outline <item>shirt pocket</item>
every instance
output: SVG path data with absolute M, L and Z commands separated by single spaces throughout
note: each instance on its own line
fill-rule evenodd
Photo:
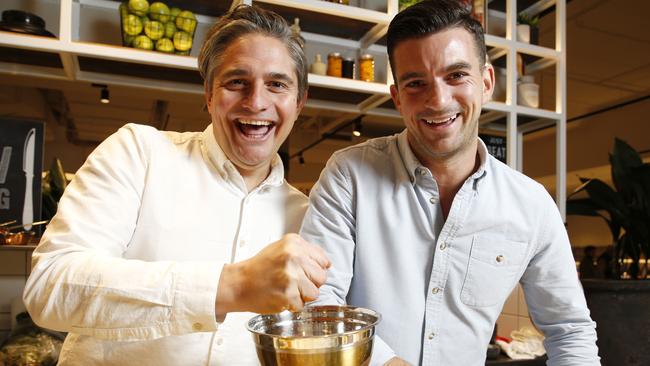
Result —
M 516 284 L 521 267 L 526 257 L 527 243 L 512 241 L 496 237 L 475 236 L 472 243 L 467 270 L 461 293 L 461 301 L 468 306 L 479 307 L 487 307 L 496 305 L 504 302 Z

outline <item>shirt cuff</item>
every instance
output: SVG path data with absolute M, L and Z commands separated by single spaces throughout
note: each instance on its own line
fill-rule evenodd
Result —
M 175 294 L 173 310 L 174 313 L 173 320 L 182 329 L 181 333 L 202 332 L 207 332 L 216 331 L 218 326 L 215 316 L 215 303 L 220 276 L 224 263 L 206 262 L 181 262 L 177 264 L 175 280 Z
M 374 340 L 373 348 L 371 357 L 370 366 L 381 366 L 397 355 L 395 353 L 378 335 L 375 335 Z

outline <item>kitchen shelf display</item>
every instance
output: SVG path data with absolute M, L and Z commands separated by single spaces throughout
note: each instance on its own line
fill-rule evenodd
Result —
M 192 43 L 197 25 L 196 17 L 192 12 L 175 7 L 170 8 L 164 2 L 154 2 L 150 4 L 147 0 L 131 0 L 120 3 L 119 11 L 122 39 L 122 45 L 139 49 L 150 50 L 181 55 L 190 55 Z
M 50 10 L 44 15 L 50 28 L 58 22 L 59 28 L 50 30 L 59 37 L 55 39 L 4 32 L 0 32 L 0 52 L 0 62 L 0 72 L 83 82 L 166 90 L 174 92 L 202 94 L 203 89 L 197 67 L 198 47 L 193 47 L 188 57 L 123 47 L 119 15 L 120 1 L 98 0 L 38 0 L 27 2 L 8 0 L 8 5 L 2 4 L 0 10 L 6 10 L 5 6 L 38 13 L 30 5 Z M 564 214 L 566 161 L 566 18 L 566 0 L 488 0 L 488 20 L 489 32 L 486 36 L 490 60 L 505 59 L 503 67 L 505 82 L 500 82 L 504 89 L 503 99 L 487 103 L 481 122 L 481 129 L 497 130 L 506 135 L 508 147 L 507 161 L 510 166 L 522 170 L 522 135 L 530 131 L 520 114 L 536 119 L 538 124 L 555 125 L 557 129 L 556 159 L 557 183 L 556 200 Z M 375 61 L 375 83 L 309 73 L 310 93 L 307 107 L 341 112 L 341 121 L 359 116 L 389 118 L 397 127 L 402 125 L 401 119 L 390 102 L 389 86 L 392 82 L 384 41 L 389 22 L 398 10 L 398 0 L 357 0 L 345 5 L 319 0 L 247 0 L 219 1 L 203 0 L 183 1 L 169 0 L 170 6 L 179 4 L 195 14 L 196 26 L 193 44 L 202 44 L 209 28 L 221 14 L 241 3 L 257 5 L 277 12 L 291 24 L 299 17 L 302 34 L 306 41 L 305 51 L 310 62 L 320 53 L 323 57 L 333 51 L 358 60 L 362 54 L 371 54 Z M 555 66 L 555 103 L 553 110 L 525 107 L 517 104 L 517 54 L 535 57 L 526 64 L 527 74 Z M 551 11 L 554 18 L 555 47 L 545 47 L 517 41 L 517 15 L 522 13 L 532 16 Z M 337 127 L 329 124 L 322 134 Z M 53 16 L 52 9 L 58 9 L 58 18 Z

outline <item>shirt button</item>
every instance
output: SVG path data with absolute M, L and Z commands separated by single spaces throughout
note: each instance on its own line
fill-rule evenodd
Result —
M 436 204 L 438 202 L 436 197 L 431 197 L 429 201 L 430 201 L 431 204 Z
M 435 333 L 433 332 L 428 335 L 428 339 L 431 340 L 435 337 Z
M 448 246 L 446 242 L 443 242 L 440 246 L 440 250 L 445 250 L 447 247 Z
M 216 344 L 218 345 L 222 345 L 223 343 L 223 338 L 219 337 L 216 340 Z
M 244 247 L 246 245 L 246 241 L 244 240 L 240 240 L 239 242 L 239 246 L 242 247 Z
M 505 259 L 503 255 L 499 255 L 496 257 L 496 261 L 500 263 L 501 262 Z
M 432 293 L 435 294 L 439 293 L 440 289 L 441 288 L 436 287 L 432 289 Z
M 425 176 L 427 173 L 425 169 L 420 169 L 419 172 L 420 175 Z
M 197 331 L 201 331 L 203 327 L 201 323 L 196 322 L 196 323 L 193 324 L 192 327 L 193 330 L 199 332 Z
M 415 180 L 416 179 L 412 176 L 410 176 L 410 181 L 412 184 Z

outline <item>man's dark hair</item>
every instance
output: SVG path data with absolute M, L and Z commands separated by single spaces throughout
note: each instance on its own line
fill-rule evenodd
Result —
M 396 46 L 401 42 L 411 39 L 422 38 L 446 29 L 457 27 L 465 29 L 473 36 L 476 50 L 479 58 L 479 66 L 484 66 L 486 59 L 486 49 L 483 29 L 480 23 L 471 17 L 471 8 L 458 0 L 425 0 L 409 7 L 397 14 L 390 23 L 387 33 L 387 49 L 391 68 L 397 85 L 396 65 L 393 55 Z

